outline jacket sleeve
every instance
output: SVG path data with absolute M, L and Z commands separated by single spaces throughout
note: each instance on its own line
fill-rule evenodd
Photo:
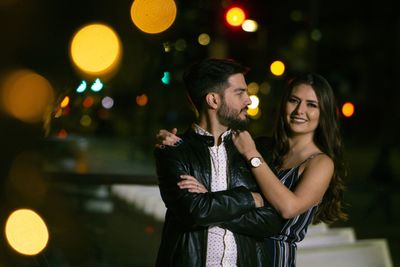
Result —
M 276 235 L 280 232 L 283 227 L 285 220 L 279 215 L 277 211 L 266 203 L 266 206 L 250 211 L 222 224 L 221 227 L 225 228 L 233 232 L 251 236 L 258 238 L 263 238 L 272 236 Z
M 192 193 L 185 189 L 180 189 L 177 184 L 181 180 L 179 175 L 186 174 L 191 174 L 188 163 L 179 147 L 168 147 L 163 149 L 155 149 L 156 168 L 161 196 L 168 210 L 185 222 L 194 225 L 206 226 L 211 225 L 218 225 L 224 221 L 228 221 L 255 208 L 255 204 L 250 191 L 244 187 L 238 187 L 231 190 L 225 191 L 202 193 L 203 194 Z

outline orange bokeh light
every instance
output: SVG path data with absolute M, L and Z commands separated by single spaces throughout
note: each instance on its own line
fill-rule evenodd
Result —
M 136 97 L 136 101 L 137 105 L 141 106 L 145 106 L 148 102 L 148 98 L 146 94 L 141 94 L 143 95 L 140 95 Z
M 342 109 L 342 114 L 346 117 L 350 117 L 354 115 L 355 109 L 354 104 L 350 102 L 347 102 L 343 104 Z

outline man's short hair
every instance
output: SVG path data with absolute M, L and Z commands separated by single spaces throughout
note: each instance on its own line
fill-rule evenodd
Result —
M 191 65 L 183 74 L 183 79 L 189 98 L 198 111 L 200 111 L 204 102 L 204 98 L 208 93 L 213 92 L 223 94 L 224 90 L 228 85 L 227 83 L 229 76 L 240 73 L 245 75 L 249 70 L 249 68 L 239 63 L 232 59 L 226 59 L 208 58 Z

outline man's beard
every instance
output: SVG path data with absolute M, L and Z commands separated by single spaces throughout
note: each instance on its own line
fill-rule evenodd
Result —
M 240 119 L 239 115 L 244 110 L 241 110 L 237 113 L 232 109 L 229 108 L 224 99 L 222 99 L 222 103 L 220 108 L 217 112 L 217 116 L 221 124 L 228 127 L 229 129 L 236 130 L 245 130 L 247 127 L 249 123 L 249 119 L 248 118 L 244 119 Z

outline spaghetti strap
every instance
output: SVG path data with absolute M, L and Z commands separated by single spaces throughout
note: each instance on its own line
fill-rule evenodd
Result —
M 308 161 L 308 160 L 312 159 L 317 156 L 321 154 L 326 154 L 322 152 L 318 152 L 318 153 L 313 154 L 307 158 L 302 162 L 299 164 L 298 164 L 296 168 L 300 167 L 302 165 Z

